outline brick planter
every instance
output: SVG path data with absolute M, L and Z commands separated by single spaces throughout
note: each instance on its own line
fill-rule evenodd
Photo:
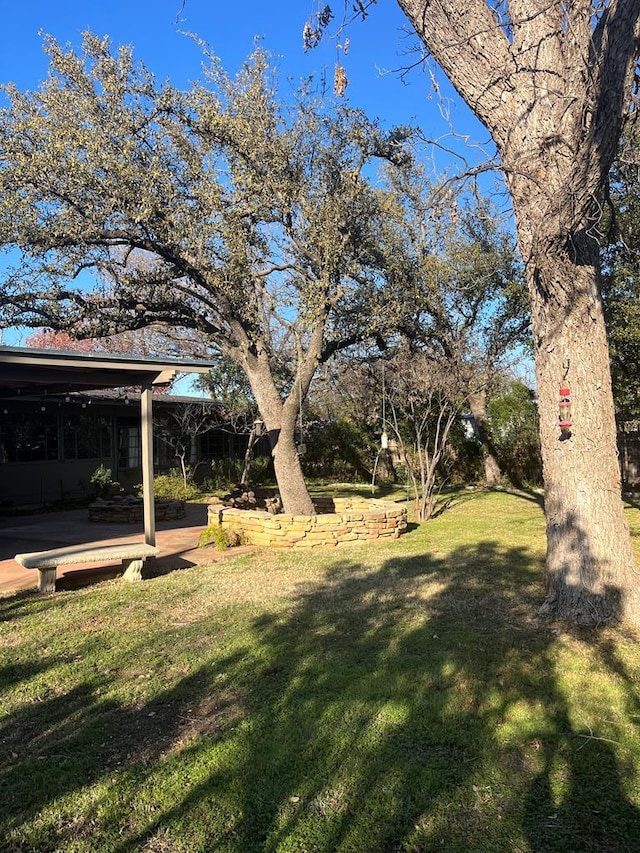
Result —
M 353 498 L 322 498 L 313 501 L 318 514 L 312 516 L 274 515 L 262 510 L 244 510 L 224 507 L 217 504 L 210 504 L 208 510 L 208 523 L 241 533 L 248 544 L 280 548 L 309 548 L 341 545 L 364 540 L 373 541 L 397 539 L 407 527 L 407 510 L 394 503 L 375 499 Z

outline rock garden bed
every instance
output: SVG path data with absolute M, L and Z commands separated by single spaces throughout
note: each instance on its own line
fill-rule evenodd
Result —
M 248 544 L 281 548 L 308 548 L 344 545 L 355 541 L 397 539 L 407 527 L 407 512 L 405 507 L 391 502 L 356 497 L 352 498 L 321 498 L 313 501 L 317 514 L 309 516 L 295 516 L 283 513 L 274 515 L 265 510 L 248 510 L 224 506 L 219 503 L 210 503 L 208 510 L 208 522 L 210 526 L 219 525 L 225 530 L 237 534 Z
M 98 498 L 88 506 L 89 520 L 99 522 L 111 522 L 134 523 L 143 521 L 143 504 L 142 499 L 130 496 L 107 499 Z M 172 499 L 155 499 L 155 520 L 159 521 L 177 519 L 185 517 L 185 501 Z

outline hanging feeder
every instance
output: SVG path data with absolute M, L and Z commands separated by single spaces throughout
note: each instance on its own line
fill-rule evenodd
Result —
M 561 387 L 559 393 L 559 426 L 562 433 L 565 434 L 569 433 L 572 425 L 572 411 L 571 392 L 569 387 Z
M 385 450 L 388 449 L 389 443 L 388 435 L 386 431 L 383 431 L 382 435 L 381 436 L 381 449 Z
M 260 419 L 256 419 L 253 424 L 254 435 L 257 437 L 261 437 L 264 432 L 264 422 Z

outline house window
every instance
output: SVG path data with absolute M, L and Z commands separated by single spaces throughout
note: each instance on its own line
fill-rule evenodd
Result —
M 0 426 L 0 462 L 29 462 L 56 461 L 58 457 L 58 429 L 56 416 L 43 413 L 25 413 L 20 415 L 11 415 L 3 416 Z
M 110 422 L 108 418 L 85 415 L 77 415 L 63 418 L 63 448 L 65 460 L 82 459 L 102 459 L 112 457 L 112 440 Z
M 247 446 L 248 436 L 244 434 L 236 434 L 224 432 L 220 430 L 214 430 L 199 436 L 200 452 L 200 459 L 207 459 L 234 458 L 243 456 Z
M 139 425 L 135 422 L 123 419 L 118 422 L 118 469 L 141 468 L 141 437 Z

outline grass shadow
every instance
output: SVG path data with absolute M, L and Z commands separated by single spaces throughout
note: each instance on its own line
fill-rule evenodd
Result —
M 163 612 L 152 652 L 142 638 L 110 657 L 97 652 L 98 637 L 79 637 L 77 654 L 97 656 L 94 676 L 11 714 L 0 726 L 0 741 L 19 755 L 0 771 L 0 819 L 14 844 L 26 825 L 39 827 L 38 850 L 102 848 L 124 853 L 141 850 L 330 851 L 618 851 L 635 849 L 640 833 L 640 814 L 628 783 L 635 771 L 624 719 L 613 720 L 604 736 L 579 714 L 590 712 L 570 690 L 570 679 L 601 676 L 608 691 L 622 691 L 630 717 L 640 708 L 637 673 L 619 654 L 617 635 L 565 634 L 538 619 L 541 565 L 524 546 L 509 547 L 489 538 L 442 555 L 394 551 L 377 567 L 366 566 L 353 553 L 331 563 L 320 578 L 299 583 L 285 600 L 255 609 L 229 606 L 182 623 Z M 172 683 L 136 701 L 116 699 L 115 684 L 139 660 Z M 68 818 L 45 819 L 58 800 L 65 800 Z M 33 663 L 32 678 L 53 662 L 50 654 Z M 569 648 L 582 663 L 575 671 L 565 669 Z M 180 663 L 189 648 L 191 671 L 180 677 Z M 29 744 L 25 755 L 15 745 Z

